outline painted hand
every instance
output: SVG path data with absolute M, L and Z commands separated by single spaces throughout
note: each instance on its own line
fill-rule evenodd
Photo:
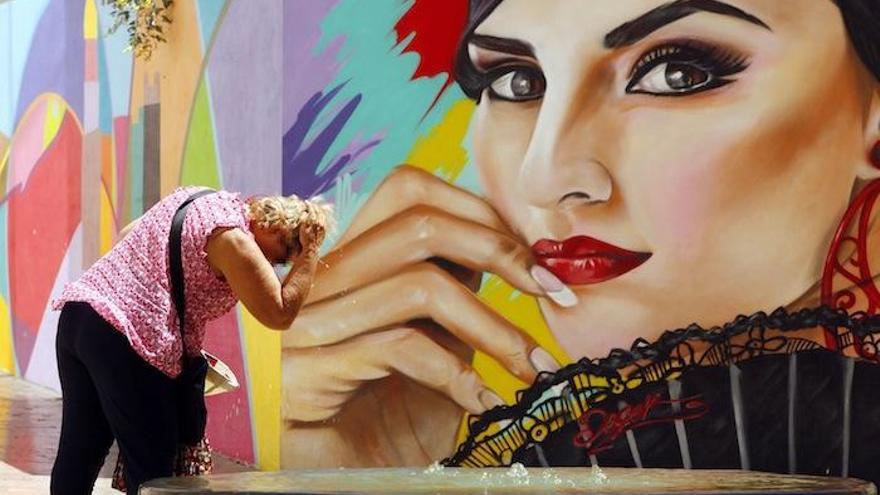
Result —
M 483 200 L 410 166 L 397 169 L 366 203 L 336 247 L 321 260 L 310 296 L 291 329 L 282 336 L 284 385 L 282 413 L 286 428 L 281 457 L 285 467 L 378 466 L 425 464 L 450 454 L 463 411 L 478 414 L 501 402 L 469 365 L 475 349 L 487 353 L 525 382 L 531 382 L 539 371 L 553 371 L 557 364 L 522 331 L 485 305 L 474 293 L 483 272 L 497 273 L 523 292 L 543 296 L 542 288 L 528 275 L 532 262 L 529 249 L 511 234 L 494 210 Z

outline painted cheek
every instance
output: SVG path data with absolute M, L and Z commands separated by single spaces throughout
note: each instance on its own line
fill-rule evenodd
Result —
M 698 161 L 685 161 L 666 168 L 663 173 L 657 174 L 641 187 L 646 200 L 643 221 L 650 233 L 647 237 L 658 244 L 653 248 L 659 250 L 668 249 L 669 254 L 674 253 L 676 258 L 693 259 L 702 251 L 707 240 L 706 234 L 713 222 L 713 212 L 717 210 L 711 200 L 720 196 L 717 185 L 721 183 L 719 172 L 710 159 L 702 158 Z
M 523 216 L 528 210 L 529 206 L 526 200 L 517 194 L 518 189 L 514 178 L 500 171 L 496 174 L 487 174 L 481 179 L 486 200 L 499 215 L 503 221 L 515 231 L 520 231 L 524 222 Z

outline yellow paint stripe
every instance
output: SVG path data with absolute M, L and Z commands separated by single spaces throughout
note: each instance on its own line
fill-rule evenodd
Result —
M 111 211 L 116 219 L 116 170 L 116 166 L 114 157 L 116 144 L 113 135 L 102 135 L 101 140 L 101 180 L 107 189 L 108 194 L 111 207 Z
M 44 128 L 42 144 L 43 150 L 47 149 L 57 135 L 64 117 L 64 102 L 56 96 L 52 95 L 46 101 Z
M 493 309 L 507 318 L 516 326 L 522 329 L 561 363 L 566 364 L 571 361 L 552 335 L 541 313 L 535 298 L 518 292 L 511 286 L 496 276 L 492 276 L 486 280 L 479 294 L 482 299 Z M 508 403 L 513 403 L 516 392 L 527 385 L 515 377 L 488 356 L 478 352 L 475 356 L 473 365 L 476 370 L 486 381 L 487 386 L 493 389 Z
M 0 295 L 0 371 L 11 374 L 15 374 L 15 366 L 14 349 L 11 324 L 11 320 L 8 305 L 4 298 Z
M 0 159 L 0 174 L 4 173 L 8 167 L 8 163 L 10 159 L 11 149 L 11 140 L 6 149 L 3 153 Z M 0 190 L 0 195 L 5 195 L 5 187 L 2 192 Z
M 521 293 L 498 277 L 492 275 L 484 283 L 479 293 L 482 300 L 496 312 L 505 316 L 514 325 L 522 329 L 563 365 L 573 362 L 552 335 L 545 321 L 535 298 Z M 490 357 L 480 352 L 475 352 L 473 367 L 484 380 L 487 386 L 496 392 L 508 404 L 514 404 L 516 392 L 526 387 L 525 383 L 518 379 Z M 465 418 L 458 431 L 457 440 L 460 444 L 467 437 L 467 423 Z
M 113 211 L 107 191 L 103 184 L 100 186 L 100 211 L 99 216 L 100 226 L 99 243 L 100 255 L 103 255 L 109 251 L 113 244 L 114 234 L 116 231 Z
M 467 150 L 462 146 L 476 105 L 470 100 L 461 100 L 452 106 L 442 120 L 426 135 L 418 138 L 406 161 L 409 164 L 426 170 L 436 174 L 451 182 L 456 180 L 468 162 Z
M 9 400 L 0 401 L 0 425 L 5 426 L 0 429 L 0 446 L 4 447 L 4 452 L 9 452 L 8 448 L 10 435 L 14 435 L 17 433 L 8 427 L 11 418 L 11 414 L 13 405 L 13 401 Z M 11 478 L 8 467 L 4 462 L 2 472 L 0 475 L 0 479 L 7 480 Z
M 94 0 L 86 0 L 83 18 L 83 31 L 84 39 L 97 39 L 98 27 L 98 23 L 97 12 Z
M 240 306 L 240 319 L 245 343 L 248 380 L 251 401 L 250 407 L 255 446 L 255 455 L 257 466 L 263 470 L 276 470 L 280 468 L 281 434 L 281 333 L 265 327 L 242 306 Z

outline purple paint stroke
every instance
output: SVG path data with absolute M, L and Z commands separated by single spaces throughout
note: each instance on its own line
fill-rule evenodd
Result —
M 282 119 L 283 129 L 290 129 L 296 120 L 299 109 L 305 105 L 307 98 L 330 85 L 335 78 L 338 70 L 337 54 L 345 42 L 345 38 L 341 36 L 331 41 L 321 54 L 313 53 L 322 39 L 321 25 L 324 19 L 338 4 L 340 0 L 286 0 L 283 4 L 283 65 L 282 72 L 283 86 Z
M 352 155 L 348 154 L 341 156 L 325 170 L 319 173 L 318 168 L 326 156 L 328 151 L 359 105 L 362 97 L 359 93 L 345 103 L 339 111 L 309 144 L 305 144 L 306 136 L 321 113 L 346 84 L 342 83 L 325 95 L 321 92 L 315 93 L 301 109 L 295 122 L 285 134 L 283 141 L 283 150 L 282 191 L 284 195 L 296 194 L 305 198 L 324 192 L 329 185 L 352 161 Z M 366 145 L 371 147 L 378 143 Z
M 381 140 L 374 140 L 358 148 L 351 153 L 344 154 L 329 168 L 335 173 L 322 173 L 316 185 L 313 187 L 314 191 L 306 196 L 307 197 L 322 193 L 330 188 L 331 183 L 337 179 L 339 175 L 345 172 L 348 165 L 355 162 L 361 155 L 381 143 Z
M 52 0 L 46 8 L 35 29 L 23 74 L 21 88 L 18 95 L 15 121 L 18 121 L 35 98 L 43 93 L 52 92 L 60 94 L 79 118 L 83 119 L 84 77 L 85 52 L 82 32 L 84 1 L 70 2 L 66 0 Z
M 282 71 L 282 2 L 259 2 L 259 9 L 249 0 L 229 1 L 226 13 L 215 28 L 215 38 L 210 54 L 204 82 L 209 92 L 217 153 L 217 166 L 222 175 L 222 187 L 246 194 L 276 194 L 280 192 L 282 179 L 280 142 L 285 128 L 281 127 Z
M 319 115 L 327 106 L 334 97 L 340 92 L 345 83 L 342 83 L 325 95 L 320 91 L 313 94 L 311 98 L 303 105 L 299 112 L 296 120 L 293 125 L 289 128 L 284 137 L 284 157 L 290 156 L 288 149 L 292 152 L 299 150 L 304 142 L 306 135 L 311 127 L 317 119 Z
M 352 159 L 356 160 L 366 153 L 376 145 L 382 142 L 386 136 L 386 133 L 380 132 L 376 132 L 370 140 L 365 143 L 360 134 L 359 134 L 352 138 L 345 148 L 339 154 L 349 154 L 353 155 Z

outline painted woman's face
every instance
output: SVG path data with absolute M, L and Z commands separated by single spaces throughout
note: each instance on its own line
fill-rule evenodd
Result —
M 536 259 L 574 289 L 580 303 L 567 310 L 542 301 L 543 311 L 557 338 L 572 355 L 605 355 L 610 347 L 628 347 L 637 336 L 652 337 L 660 330 L 698 322 L 705 325 L 722 323 L 739 314 L 790 304 L 810 292 L 817 282 L 831 237 L 859 179 L 871 174 L 866 156 L 871 144 L 869 113 L 877 86 L 850 46 L 840 13 L 831 0 L 588 0 L 506 0 L 478 27 L 469 47 L 472 60 L 487 77 L 475 124 L 475 153 L 487 195 L 506 220 L 534 247 Z

